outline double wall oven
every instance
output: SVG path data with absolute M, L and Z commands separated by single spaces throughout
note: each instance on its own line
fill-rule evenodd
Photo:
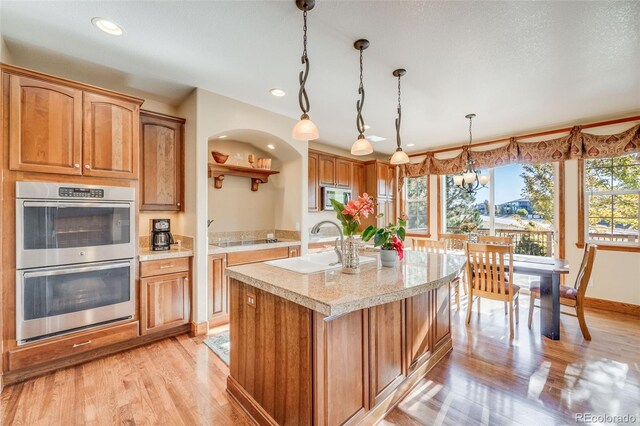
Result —
M 16 333 L 18 344 L 133 317 L 135 309 L 135 196 L 133 188 L 35 182 L 16 182 Z

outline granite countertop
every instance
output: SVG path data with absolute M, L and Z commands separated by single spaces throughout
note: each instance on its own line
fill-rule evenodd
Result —
M 153 251 L 147 247 L 140 247 L 138 253 L 139 257 L 139 261 L 146 261 L 168 259 L 172 258 L 189 257 L 193 256 L 193 250 L 180 247 L 174 246 L 170 250 L 162 251 Z
M 435 254 L 407 251 L 403 261 L 397 263 L 395 268 L 382 267 L 379 261 L 361 265 L 360 273 L 355 275 L 342 274 L 339 269 L 305 275 L 262 263 L 250 264 L 230 267 L 226 269 L 227 276 L 238 280 L 328 316 L 338 315 L 407 298 L 444 285 L 457 275 L 465 264 L 464 256 L 452 254 Z
M 279 240 L 278 242 L 272 243 L 246 244 L 237 246 L 225 247 L 220 247 L 213 244 L 209 244 L 208 254 L 211 255 L 215 254 L 219 254 L 248 251 L 270 249 L 275 248 L 297 246 L 301 245 L 301 241 L 289 240 Z

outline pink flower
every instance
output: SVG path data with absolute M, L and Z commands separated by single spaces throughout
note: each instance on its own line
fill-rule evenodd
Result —
M 403 242 L 396 236 L 394 236 L 392 240 L 392 246 L 397 252 L 400 260 L 403 260 L 404 255 L 403 250 Z
M 346 204 L 344 209 L 342 212 L 343 215 L 351 216 L 352 220 L 358 223 L 361 223 L 361 217 L 367 218 L 369 214 L 374 212 L 373 200 L 365 193 L 356 200 L 351 200 Z

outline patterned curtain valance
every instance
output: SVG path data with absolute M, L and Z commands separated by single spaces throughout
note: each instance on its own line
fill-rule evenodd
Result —
M 475 163 L 475 167 L 479 169 L 502 166 L 514 163 L 524 163 L 535 164 L 581 158 L 606 158 L 624 155 L 640 151 L 640 123 L 623 132 L 612 135 L 595 135 L 582 132 L 581 126 L 574 126 L 568 135 L 550 140 L 534 142 L 522 142 L 513 137 L 508 144 L 494 149 L 479 151 L 469 150 L 467 146 L 461 147 L 461 153 L 452 158 L 442 159 L 435 158 L 433 153 L 427 153 L 422 162 L 405 164 L 400 166 L 399 180 L 399 187 L 402 188 L 404 178 L 424 176 L 430 174 L 442 175 L 459 173 L 465 169 L 469 156 Z

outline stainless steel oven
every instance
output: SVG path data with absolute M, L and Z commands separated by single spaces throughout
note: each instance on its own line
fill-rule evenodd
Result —
M 16 182 L 16 333 L 18 344 L 134 317 L 135 309 L 135 195 L 134 188 L 38 182 Z
M 109 262 L 101 262 L 22 270 L 16 271 L 16 313 L 17 327 L 16 332 L 18 344 L 23 344 L 36 339 L 55 335 L 132 317 L 135 310 L 134 294 L 135 286 L 135 266 L 134 259 Z
M 135 200 L 133 188 L 35 182 L 16 182 L 16 268 L 19 269 L 101 261 L 122 258 L 133 258 L 135 254 Z

